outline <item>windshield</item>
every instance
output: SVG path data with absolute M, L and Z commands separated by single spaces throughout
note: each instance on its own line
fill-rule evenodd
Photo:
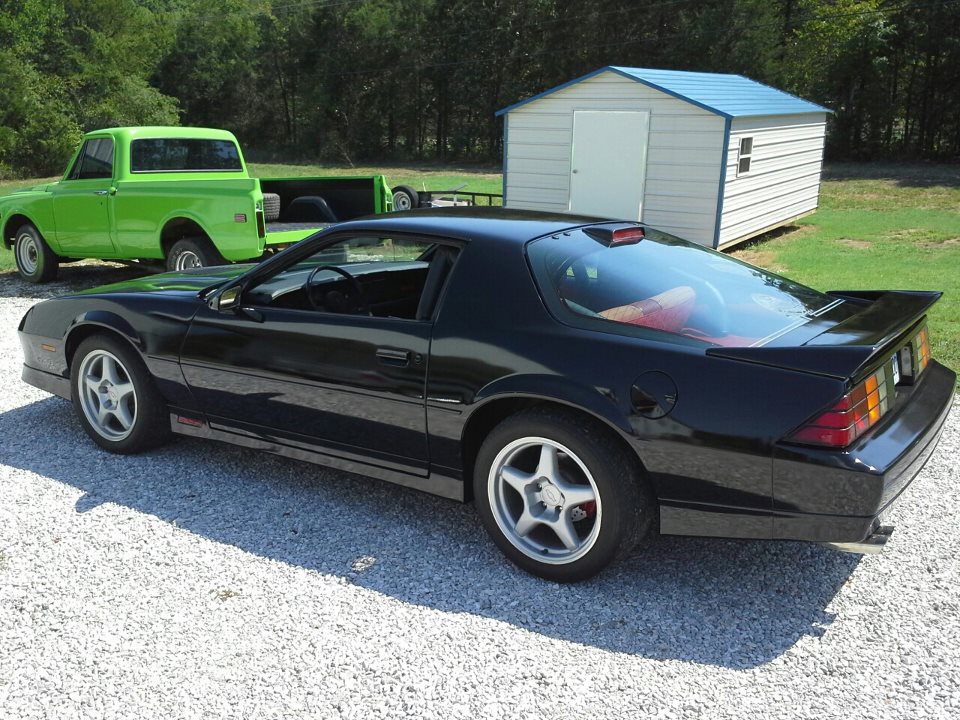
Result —
M 730 257 L 658 231 L 645 229 L 643 238 L 612 244 L 612 231 L 621 225 L 574 231 L 533 241 L 526 246 L 531 268 L 545 301 L 558 316 L 575 322 L 589 321 L 593 327 L 610 331 L 656 331 L 660 338 L 685 342 L 694 341 L 725 346 L 762 345 L 808 323 L 824 313 L 838 309 L 842 301 Z

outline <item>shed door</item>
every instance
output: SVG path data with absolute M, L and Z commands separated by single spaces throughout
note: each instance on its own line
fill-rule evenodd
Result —
M 569 208 L 571 212 L 619 219 L 638 220 L 642 218 L 649 122 L 649 112 L 615 111 L 574 111 L 574 119 Z

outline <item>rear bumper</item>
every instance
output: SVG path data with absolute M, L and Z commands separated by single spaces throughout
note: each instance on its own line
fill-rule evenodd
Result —
M 954 399 L 956 376 L 954 372 L 936 362 L 931 362 L 919 384 L 902 392 L 909 395 L 895 415 L 842 452 L 783 445 L 776 448 L 773 461 L 774 537 L 832 543 L 861 543 L 876 534 L 883 525 L 881 519 L 927 462 L 935 450 Z

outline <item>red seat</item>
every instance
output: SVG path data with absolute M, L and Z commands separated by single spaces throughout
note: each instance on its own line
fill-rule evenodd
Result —
M 647 327 L 673 333 L 681 333 L 694 307 L 696 296 L 695 292 L 690 286 L 679 286 L 649 298 L 626 305 L 610 308 L 599 313 L 604 318 L 618 322 Z

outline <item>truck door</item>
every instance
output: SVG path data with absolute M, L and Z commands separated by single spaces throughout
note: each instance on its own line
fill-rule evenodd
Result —
M 113 173 L 115 152 L 113 139 L 109 137 L 88 138 L 68 174 L 53 190 L 53 205 L 57 231 L 57 238 L 62 254 L 68 257 L 109 257 L 117 255 L 111 233 L 113 200 L 116 190 L 113 181 Z

